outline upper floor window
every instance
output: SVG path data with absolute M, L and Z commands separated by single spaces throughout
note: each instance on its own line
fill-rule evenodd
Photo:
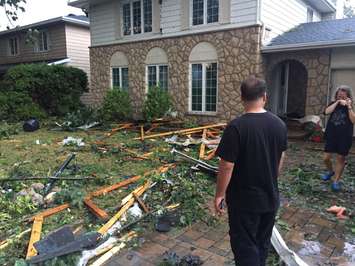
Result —
M 219 0 L 193 0 L 192 3 L 192 24 L 193 26 L 198 25 L 212 23 L 218 22 L 219 18 Z
M 16 37 L 12 38 L 10 38 L 9 41 L 9 55 L 14 56 L 18 55 L 19 53 L 18 38 Z
M 49 36 L 47 31 L 40 31 L 37 40 L 36 47 L 36 51 L 39 52 L 48 51 L 49 49 Z
M 122 16 L 123 34 L 127 36 L 128 35 L 139 34 L 141 33 L 152 32 L 152 0 L 132 0 L 123 4 L 122 11 Z

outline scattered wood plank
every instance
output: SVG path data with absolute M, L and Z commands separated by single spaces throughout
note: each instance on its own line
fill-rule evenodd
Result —
M 134 198 L 135 198 L 140 205 L 146 213 L 149 213 L 149 210 L 147 206 L 146 205 L 139 196 L 135 193 L 133 193 Z
M 34 216 L 29 219 L 29 222 L 35 221 L 36 217 L 38 217 L 40 216 L 44 218 L 48 217 L 54 214 L 66 209 L 70 207 L 71 206 L 67 203 L 66 203 L 44 211 Z
M 144 141 L 144 126 L 142 125 L 140 126 L 141 134 L 141 141 Z
M 212 149 L 214 150 L 211 150 L 207 156 L 206 155 L 205 160 L 211 160 L 214 156 L 215 158 L 216 153 L 216 149 Z
M 84 199 L 84 203 L 95 216 L 99 218 L 104 220 L 108 219 L 108 215 L 106 211 L 102 209 L 101 209 L 96 205 L 94 203 L 89 196 Z
M 203 131 L 204 129 L 217 128 L 221 127 L 225 127 L 227 125 L 224 123 L 219 123 L 221 124 L 216 124 L 205 126 L 194 128 L 179 130 L 167 132 L 150 135 L 146 135 L 145 138 L 145 139 L 149 139 L 154 138 L 167 136 L 177 134 L 191 133 L 195 133 Z M 133 139 L 135 140 L 140 140 L 140 137 L 136 138 Z
M 31 228 L 29 228 L 17 235 L 11 236 L 7 239 L 1 242 L 0 245 L 0 250 L 5 249 L 10 243 L 12 239 L 21 239 L 25 234 L 26 236 L 26 234 L 31 232 Z
M 206 146 L 204 142 L 202 142 L 200 146 L 199 158 L 202 159 L 204 159 L 205 155 L 205 150 Z M 207 136 L 207 129 L 205 129 L 203 130 L 202 139 L 205 140 Z
M 107 223 L 98 230 L 99 233 L 103 235 L 117 222 L 120 218 L 134 203 L 134 201 L 135 201 L 132 193 L 130 193 L 130 194 L 132 198 L 125 203 L 119 211 L 119 212 L 114 215 Z M 139 188 L 134 191 L 139 196 L 140 196 L 149 188 L 150 184 L 150 182 L 149 181 L 144 184 L 144 185 L 139 187 Z
M 106 194 L 112 191 L 122 187 L 126 186 L 139 180 L 142 177 L 139 175 L 137 175 L 130 178 L 119 182 L 110 186 L 107 186 L 97 190 L 89 194 L 90 197 L 95 197 Z
M 28 259 L 32 257 L 37 255 L 37 251 L 34 247 L 33 244 L 38 241 L 40 240 L 42 228 L 43 220 L 43 216 L 36 216 L 33 223 L 32 230 L 29 243 L 27 252 L 26 259 Z

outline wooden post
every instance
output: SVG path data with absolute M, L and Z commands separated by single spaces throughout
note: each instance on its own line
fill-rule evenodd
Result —
M 206 140 L 207 133 L 207 129 L 204 129 L 203 132 L 202 137 L 202 142 L 200 148 L 199 158 L 202 159 L 205 157 L 205 150 L 206 146 L 204 142 L 203 141 Z
M 37 255 L 37 251 L 34 247 L 33 244 L 40 240 L 42 227 L 43 221 L 43 216 L 36 216 L 34 219 L 32 230 L 29 243 L 27 252 L 26 259 L 28 259 L 36 255 Z
M 144 127 L 142 124 L 140 128 L 141 128 L 141 140 L 144 141 Z

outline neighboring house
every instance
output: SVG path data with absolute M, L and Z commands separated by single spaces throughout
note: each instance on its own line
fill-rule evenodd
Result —
M 89 22 L 88 18 L 84 16 L 68 15 L 69 16 L 60 17 L 0 32 L 0 76 L 4 74 L 9 68 L 15 65 L 23 63 L 36 63 L 59 64 L 63 64 L 80 68 L 90 75 L 89 53 L 90 39 Z M 29 35 L 31 31 L 36 33 Z
M 342 0 L 184 0 L 79 0 L 68 3 L 73 6 L 83 8 L 89 12 L 91 31 L 90 59 L 91 63 L 91 81 L 90 96 L 87 103 L 95 105 L 101 103 L 108 89 L 118 86 L 129 91 L 134 107 L 136 116 L 140 116 L 145 95 L 149 87 L 158 84 L 169 91 L 172 96 L 175 109 L 185 117 L 194 118 L 201 122 L 230 120 L 242 111 L 239 89 L 241 82 L 252 74 L 271 80 L 272 67 L 279 68 L 283 63 L 282 56 L 287 60 L 287 53 L 271 53 L 274 42 L 267 46 L 269 41 L 302 23 L 335 19 L 337 15 L 337 6 L 342 6 Z M 302 110 L 285 109 L 280 115 L 298 111 L 295 115 L 318 114 L 324 106 L 328 89 L 328 78 L 320 79 L 304 75 L 305 85 L 302 97 Z M 318 50 L 307 55 L 312 67 L 318 64 L 318 59 L 325 66 L 320 70 L 323 74 L 328 71 L 328 63 L 323 52 Z M 281 84 L 286 92 L 279 89 L 278 95 L 271 85 L 269 93 L 275 98 L 280 98 L 282 94 L 293 98 L 293 92 L 288 93 L 285 80 Z M 275 104 L 281 105 L 280 101 L 273 100 L 268 108 L 275 110 Z M 287 77 L 291 81 L 293 77 L 291 71 Z M 320 97 L 319 90 L 324 91 L 324 97 Z M 277 76 L 281 81 L 281 74 Z

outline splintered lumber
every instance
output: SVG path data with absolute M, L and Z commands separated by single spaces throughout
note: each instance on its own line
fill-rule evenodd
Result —
M 130 194 L 132 198 L 126 202 L 118 212 L 103 226 L 98 230 L 98 233 L 101 233 L 99 234 L 104 235 L 121 217 L 134 203 L 135 200 L 132 193 L 130 193 Z M 134 191 L 139 196 L 140 196 L 149 188 L 150 184 L 150 182 L 149 181 L 144 184 L 144 185 L 139 187 L 139 188 Z
M 202 142 L 200 147 L 199 158 L 202 159 L 205 157 L 205 150 L 206 146 L 204 142 Z M 207 129 L 205 129 L 203 130 L 202 139 L 204 140 L 206 139 L 207 133 Z
M 209 151 L 207 157 L 206 155 L 205 160 L 211 160 L 214 156 L 215 158 L 216 150 L 217 149 L 212 149 L 214 150 Z
M 105 134 L 104 137 L 105 138 L 110 137 L 114 134 L 118 132 L 118 131 L 123 129 L 127 129 L 133 126 L 135 124 L 131 123 L 126 123 L 124 124 L 119 124 L 117 128 L 112 129 L 110 132 Z
M 91 264 L 89 265 L 92 266 L 100 266 L 106 263 L 109 259 L 126 246 L 126 242 L 130 241 L 132 238 L 137 236 L 137 234 L 133 231 L 132 231 L 128 233 L 123 237 L 121 238 L 117 241 L 121 242 L 118 246 L 114 246 L 114 244 L 112 244 L 103 249 L 97 251 L 95 255 L 98 256 L 102 254 L 105 254 L 102 256 Z
M 205 129 L 216 128 L 223 127 L 227 125 L 224 123 L 219 123 L 221 124 L 216 124 L 205 126 L 194 128 L 180 130 L 172 131 L 156 134 L 149 135 L 145 135 L 145 139 L 149 139 L 154 138 L 161 137 L 178 134 L 195 133 L 202 131 Z M 138 138 L 134 138 L 134 140 L 140 140 L 140 137 L 136 137 Z
M 37 251 L 34 247 L 33 244 L 38 241 L 40 240 L 41 233 L 43 221 L 43 216 L 36 216 L 33 223 L 32 230 L 29 243 L 27 252 L 26 259 L 28 259 L 36 255 L 37 255 Z
M 66 209 L 70 207 L 71 206 L 67 203 L 66 203 L 44 211 L 30 218 L 29 221 L 30 222 L 35 221 L 33 220 L 37 219 L 35 218 L 40 216 L 44 218 L 48 217 L 54 214 Z
M 142 125 L 140 126 L 141 132 L 141 140 L 144 141 L 144 126 Z
M 12 236 L 5 240 L 0 243 L 0 250 L 5 249 L 10 243 L 13 239 L 20 239 L 25 235 L 30 232 L 31 232 L 31 228 L 29 228 L 19 234 L 18 235 Z
M 117 189 L 138 181 L 141 177 L 140 175 L 137 175 L 123 181 L 121 181 L 113 185 L 105 187 L 102 188 L 89 194 L 90 197 L 96 197 L 110 192 Z
M 139 196 L 135 193 L 133 193 L 134 198 L 135 198 L 140 205 L 146 213 L 149 213 L 149 210 L 147 206 L 146 205 Z
M 101 219 L 107 220 L 108 216 L 107 212 L 101 209 L 96 205 L 94 203 L 91 199 L 92 198 L 87 197 L 84 199 L 84 203 L 95 216 Z

